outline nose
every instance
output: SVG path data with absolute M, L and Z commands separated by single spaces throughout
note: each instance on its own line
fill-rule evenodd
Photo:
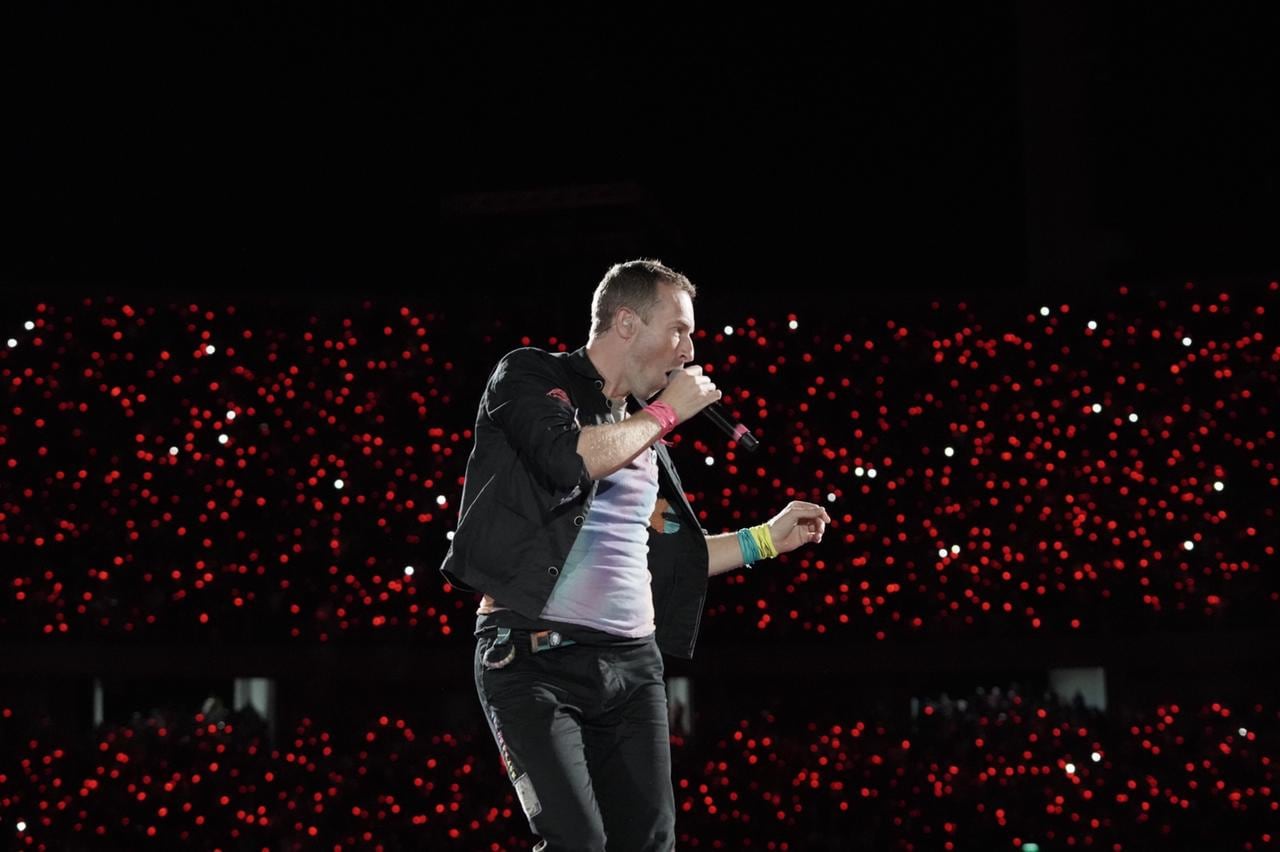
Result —
M 685 364 L 686 364 L 692 361 L 694 356 L 694 345 L 691 338 L 686 338 L 684 344 L 681 348 L 679 356 Z

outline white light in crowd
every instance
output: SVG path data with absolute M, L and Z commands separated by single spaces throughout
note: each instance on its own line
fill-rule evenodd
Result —
M 218 436 L 218 442 L 225 445 L 228 441 L 228 436 L 224 434 Z
M 877 474 L 877 470 L 873 468 L 869 468 L 866 475 L 870 478 L 875 478 Z
M 436 499 L 436 504 L 442 507 L 447 504 L 447 498 L 443 495 L 439 495 Z
M 341 490 L 344 486 L 345 482 L 341 479 L 336 479 L 334 482 L 335 489 Z
M 938 553 L 940 558 L 946 558 L 948 555 L 948 551 L 945 547 L 939 549 Z
M 1128 416 L 1129 421 L 1136 423 L 1139 419 L 1137 413 L 1130 413 Z
M 790 330 L 796 330 L 798 327 L 798 323 L 796 320 L 792 320 L 788 323 Z
M 1048 316 L 1050 313 L 1050 308 L 1046 306 L 1042 306 L 1040 309 L 1040 314 L 1043 316 Z
M 1065 771 L 1069 774 L 1073 774 L 1077 771 L 1074 763 L 1067 763 L 1065 767 Z
M 26 828 L 26 822 L 20 820 L 16 823 L 16 827 L 19 832 L 24 832 Z
M 1213 485 L 1214 490 L 1221 492 L 1224 488 L 1224 483 L 1220 481 L 1216 481 Z
M 1098 403 L 1094 403 L 1092 406 L 1092 411 L 1095 413 L 1099 413 L 1102 409 L 1102 405 Z
M 1086 324 L 1090 330 L 1096 330 L 1097 326 L 1096 321 L 1091 320 Z
M 28 320 L 24 324 L 24 329 L 29 331 L 34 330 L 35 326 L 33 321 Z
M 960 545 L 952 545 L 951 550 L 952 555 L 960 553 Z
M 234 420 L 237 416 L 235 410 L 228 410 L 226 413 L 226 419 L 229 421 Z
M 171 446 L 169 449 L 169 454 L 172 456 L 176 456 L 179 452 L 179 448 L 176 446 Z
M 708 466 L 712 466 L 715 462 L 714 457 L 708 455 L 705 459 L 705 464 Z
M 865 472 L 863 467 L 859 466 L 854 470 L 855 476 L 862 477 Z
M 447 532 L 446 533 L 446 539 L 451 542 L 454 538 L 454 531 L 449 531 Z
M 832 492 L 828 492 L 826 496 L 827 501 L 833 503 L 836 499 L 836 495 Z
M 1188 541 L 1184 541 L 1183 546 L 1187 551 L 1193 550 L 1194 546 L 1194 542 L 1190 540 L 1186 540 Z
M 413 566 L 405 566 L 404 571 L 405 576 L 413 576 L 415 570 Z
M 1247 736 L 1248 732 L 1246 728 L 1242 727 L 1238 729 L 1238 734 L 1243 737 Z
M 1189 347 L 1192 345 L 1192 338 L 1184 336 L 1181 341 L 1184 346 Z
M 954 456 L 954 449 L 948 446 L 944 448 L 944 454 L 946 457 L 950 457 Z
M 12 337 L 7 340 L 7 344 L 9 348 L 14 348 L 18 345 L 18 341 Z
M 210 356 L 216 352 L 216 347 L 211 344 L 205 346 L 205 353 Z
M 724 328 L 724 335 L 731 335 L 735 332 L 731 325 L 726 325 Z
M 1095 763 L 1102 761 L 1102 756 L 1099 752 L 1095 751 L 1091 753 L 1091 758 Z

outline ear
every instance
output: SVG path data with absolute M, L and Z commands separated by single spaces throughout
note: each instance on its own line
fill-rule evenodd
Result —
M 623 307 L 618 309 L 615 315 L 614 325 L 621 337 L 625 339 L 630 339 L 635 333 L 637 329 L 639 320 L 634 311 L 627 307 Z

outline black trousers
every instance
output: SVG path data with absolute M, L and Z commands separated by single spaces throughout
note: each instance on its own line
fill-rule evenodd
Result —
M 504 763 L 533 832 L 544 841 L 533 848 L 547 852 L 652 852 L 674 849 L 674 801 L 663 659 L 652 636 L 638 644 L 611 646 L 573 644 L 532 652 L 528 630 L 513 630 L 510 637 L 515 656 L 500 668 L 486 668 L 482 659 L 498 639 L 492 631 L 478 636 L 474 667 L 478 695 Z M 491 655 L 491 662 L 507 657 L 505 653 Z

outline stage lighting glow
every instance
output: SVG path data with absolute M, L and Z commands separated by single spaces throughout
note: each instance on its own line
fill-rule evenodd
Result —
M 211 344 L 205 346 L 205 354 L 210 355 L 215 354 L 216 350 L 215 346 Z
M 1087 322 L 1087 327 L 1091 330 L 1097 330 L 1097 325 L 1096 321 L 1091 320 Z
M 1048 316 L 1050 313 L 1050 308 L 1046 306 L 1042 306 L 1040 309 L 1040 314 L 1043 316 Z
M 225 445 L 228 441 L 228 436 L 224 434 L 218 436 L 218 442 Z
M 176 446 L 171 446 L 169 449 L 169 454 L 172 456 L 177 456 L 179 453 L 179 448 Z
M 340 490 L 344 487 L 345 483 L 342 479 L 338 479 L 334 481 L 334 488 Z
M 413 566 L 409 565 L 410 566 L 405 566 L 404 571 L 405 576 L 413 576 L 415 570 Z
M 436 501 L 437 505 L 442 507 L 447 504 L 447 499 L 444 495 L 440 495 L 436 497 Z
M 18 341 L 12 337 L 7 340 L 7 344 L 9 348 L 14 348 L 18 345 Z
M 1190 347 L 1192 344 L 1192 338 L 1184 336 L 1181 342 L 1186 347 Z
M 234 420 L 236 417 L 236 412 L 232 410 L 227 410 L 225 417 L 228 421 Z
M 1186 540 L 1183 544 L 1184 549 L 1190 551 L 1194 549 L 1194 542 L 1190 540 Z
M 944 455 L 947 457 L 954 457 L 954 449 L 949 446 L 944 448 Z
M 1099 752 L 1095 751 L 1091 753 L 1091 758 L 1093 762 L 1101 762 L 1102 756 Z
M 24 329 L 28 331 L 34 330 L 35 326 L 33 321 L 28 320 L 24 324 Z
M 1224 487 L 1224 483 L 1220 481 L 1216 481 L 1213 485 L 1214 490 L 1219 492 L 1223 491 Z
M 1128 416 L 1129 421 L 1135 423 L 1139 420 L 1137 413 L 1130 413 Z
M 1075 774 L 1076 770 L 1075 764 L 1070 762 L 1065 765 L 1065 771 L 1069 774 Z
M 796 330 L 798 327 L 798 322 L 795 320 L 790 320 L 788 325 L 791 330 Z
M 713 456 L 708 456 L 703 460 L 707 466 L 712 466 L 715 462 Z

